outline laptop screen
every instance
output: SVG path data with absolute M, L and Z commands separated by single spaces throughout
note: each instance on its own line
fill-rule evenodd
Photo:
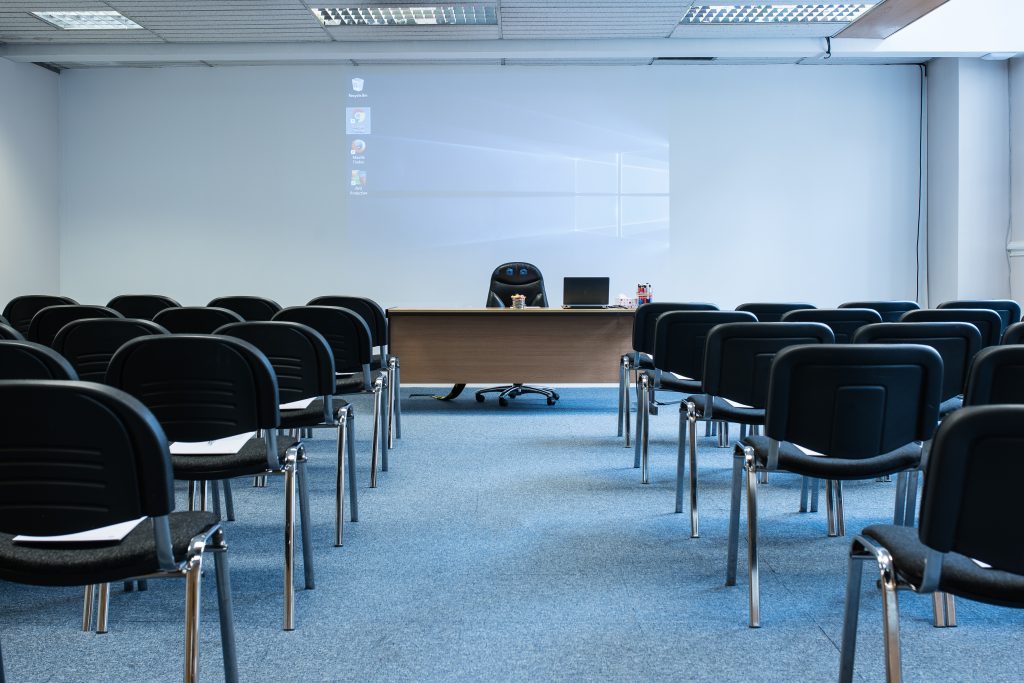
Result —
M 610 277 L 565 277 L 563 281 L 563 306 L 606 306 L 608 302 Z

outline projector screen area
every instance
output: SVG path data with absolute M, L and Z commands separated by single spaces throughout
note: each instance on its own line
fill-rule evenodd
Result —
M 92 303 L 129 291 L 164 292 L 186 303 L 204 303 L 216 295 L 248 293 L 269 296 L 288 306 L 327 293 L 368 295 L 386 306 L 483 306 L 490 272 L 503 261 L 531 261 L 543 271 L 551 304 L 559 305 L 565 276 L 610 277 L 612 301 L 620 294 L 635 296 L 637 283 L 651 283 L 654 300 L 705 300 L 727 307 L 750 300 L 805 300 L 825 307 L 858 298 L 915 298 L 918 200 L 919 76 L 913 67 L 708 66 L 696 67 L 462 67 L 393 65 L 71 70 L 61 75 L 62 226 L 62 292 Z M 124 256 L 117 268 L 99 266 L 112 251 Z

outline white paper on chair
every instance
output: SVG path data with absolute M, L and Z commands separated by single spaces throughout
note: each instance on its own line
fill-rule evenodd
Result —
M 114 543 L 122 541 L 127 535 L 147 517 L 143 516 L 137 519 L 75 533 L 50 536 L 41 536 L 19 535 L 12 539 L 14 543 L 31 544 L 79 544 L 102 543 Z
M 749 405 L 740 403 L 724 397 L 721 397 L 723 401 L 724 401 L 734 408 L 752 408 Z
M 287 403 L 280 404 L 279 408 L 282 410 L 298 410 L 307 408 L 316 400 L 316 396 Z
M 255 431 L 244 433 L 211 441 L 189 442 L 178 441 L 170 443 L 170 453 L 174 455 L 215 454 L 237 454 L 247 441 L 255 435 Z
M 795 447 L 806 455 L 815 456 L 823 456 L 823 454 L 819 452 L 806 448 L 797 444 L 793 444 Z
M 687 376 L 678 373 L 672 372 L 668 373 L 670 374 L 677 379 L 682 380 L 690 381 L 694 381 L 693 379 Z

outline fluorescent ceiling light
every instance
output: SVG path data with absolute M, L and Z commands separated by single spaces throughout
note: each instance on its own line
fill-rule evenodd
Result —
M 109 10 L 107 11 L 36 11 L 31 13 L 37 17 L 59 28 L 69 30 L 107 30 L 130 29 L 142 29 L 143 27 L 116 11 Z
M 794 23 L 852 23 L 878 3 L 878 1 L 854 3 L 821 3 L 723 4 L 693 5 L 679 23 L 686 25 L 714 25 Z
M 401 26 L 424 25 L 497 25 L 497 18 L 495 4 L 454 4 L 431 6 L 411 6 L 393 7 L 385 6 L 329 8 L 310 8 L 313 13 L 324 26 Z

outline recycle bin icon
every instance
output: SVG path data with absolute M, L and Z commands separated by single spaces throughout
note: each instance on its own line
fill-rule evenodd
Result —
M 362 92 L 364 85 L 364 79 L 356 77 L 352 79 L 351 83 L 352 85 L 352 90 L 355 92 Z

